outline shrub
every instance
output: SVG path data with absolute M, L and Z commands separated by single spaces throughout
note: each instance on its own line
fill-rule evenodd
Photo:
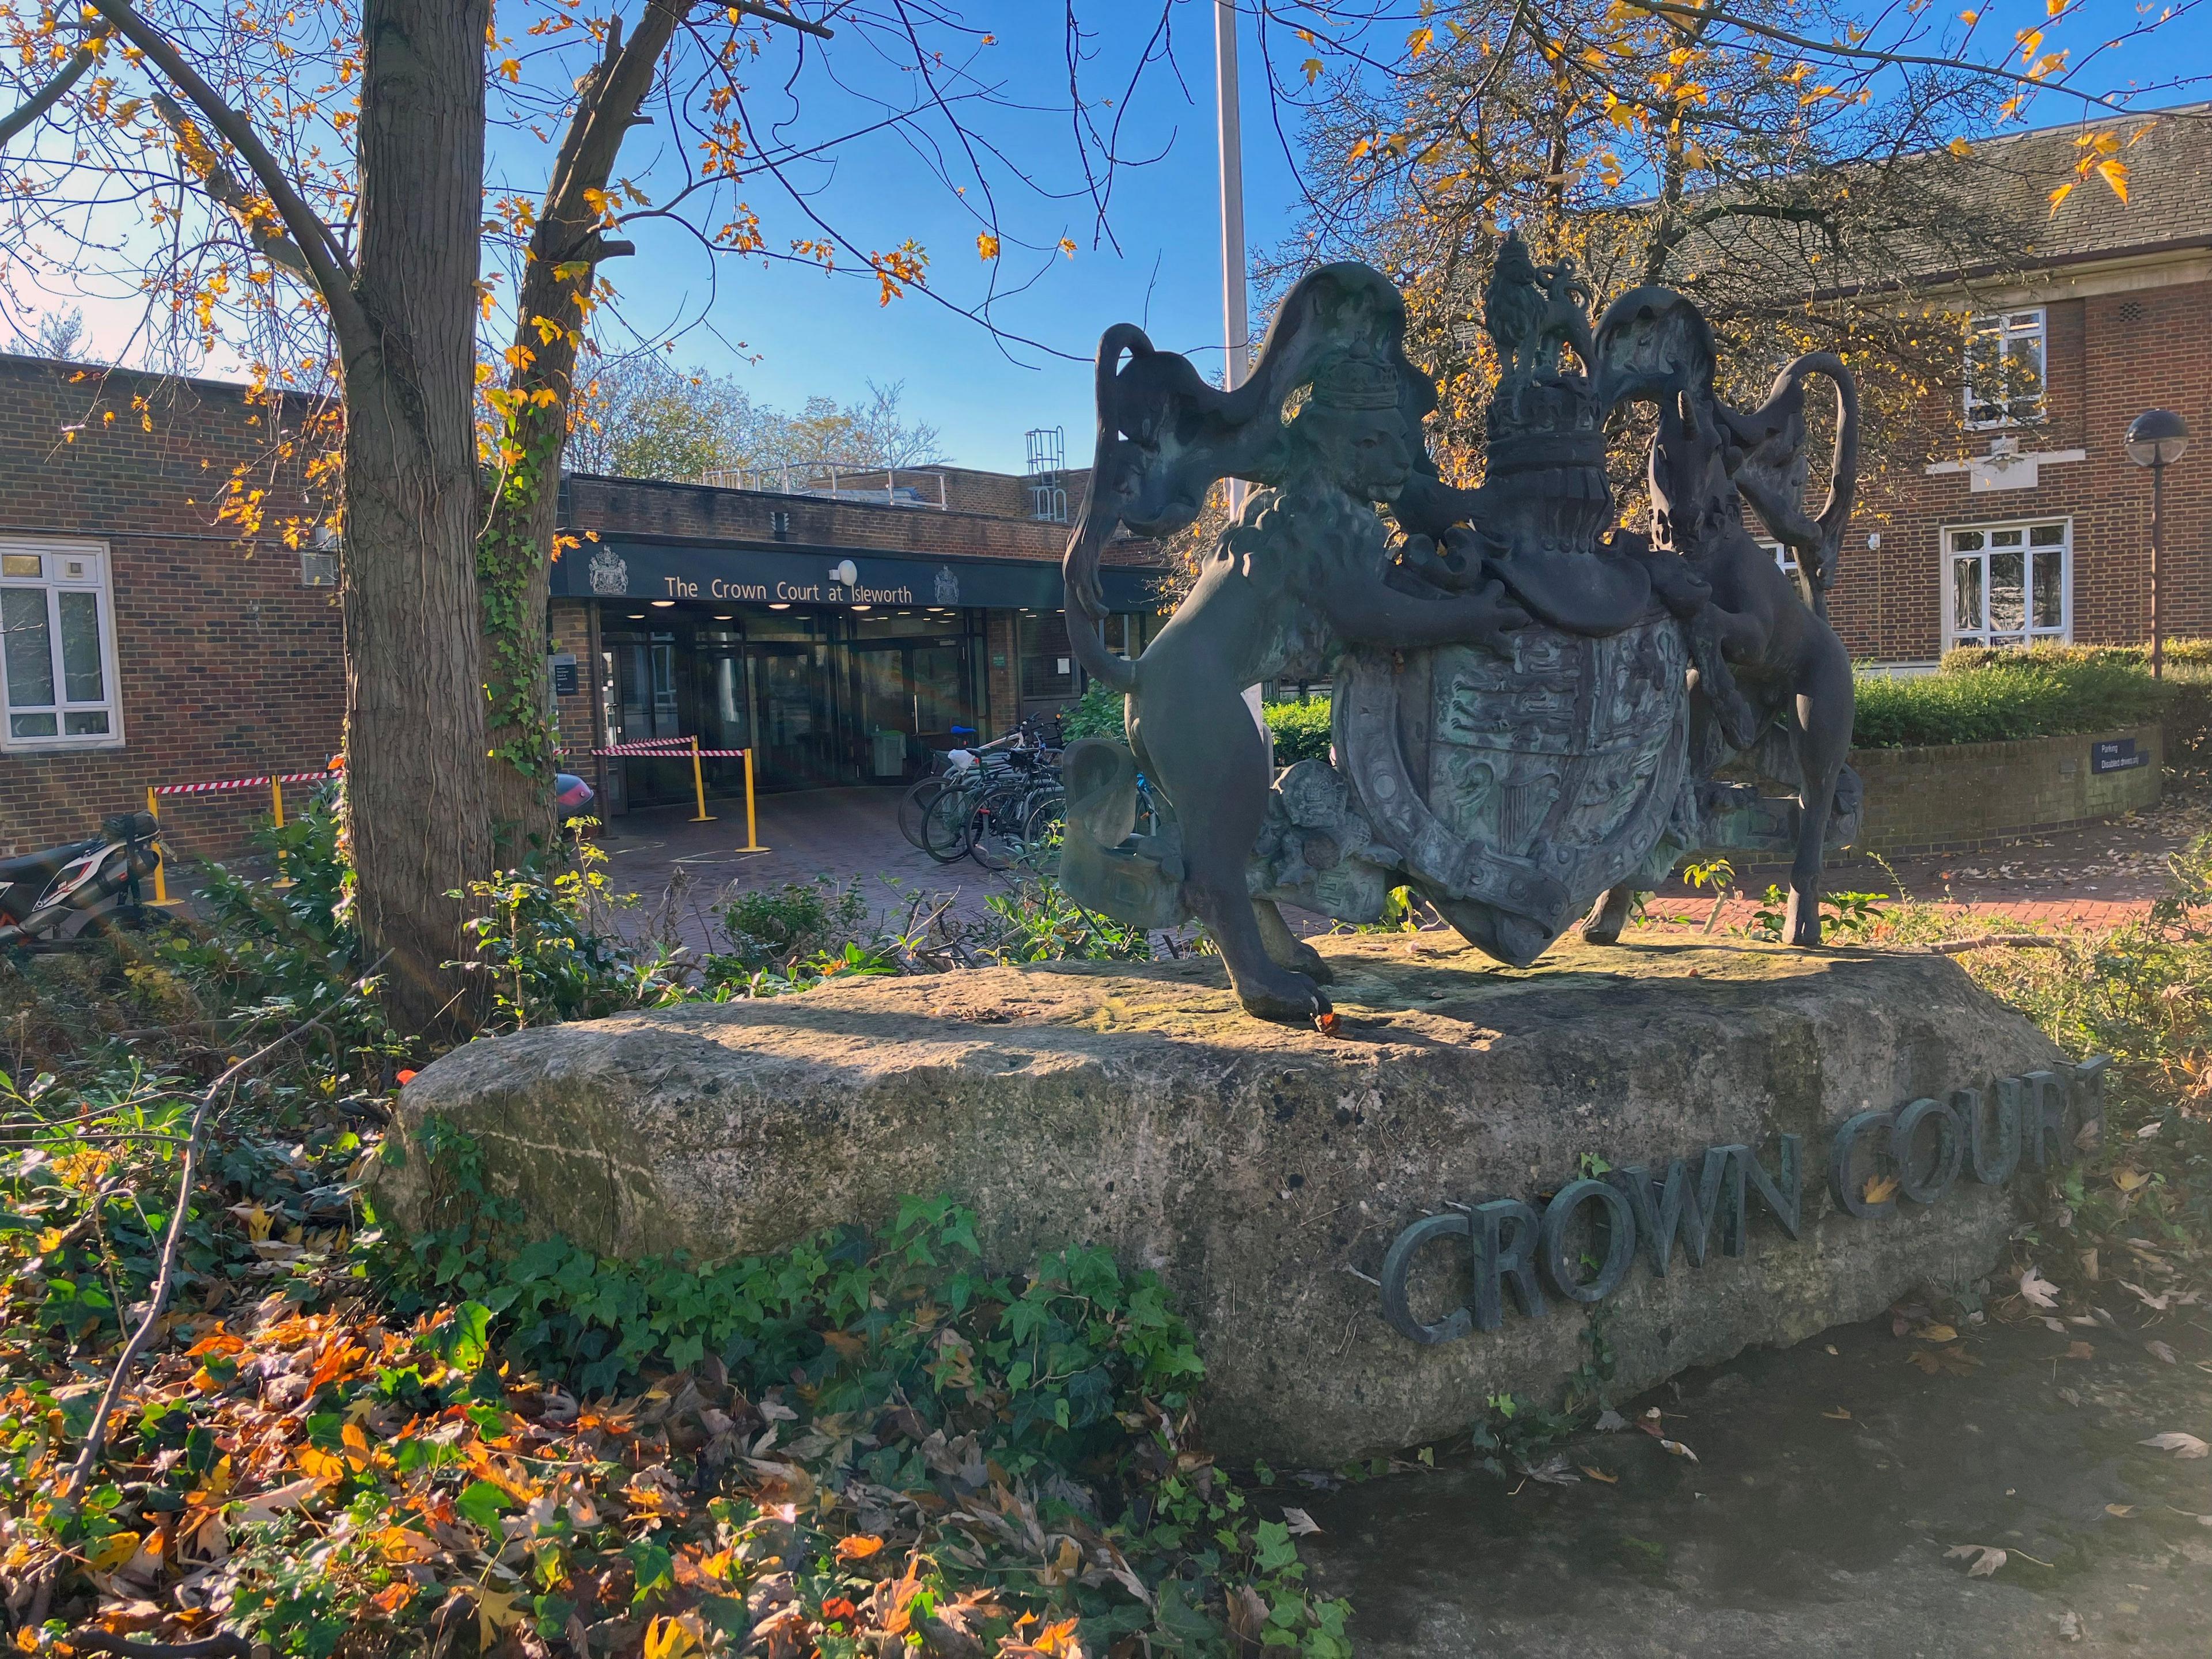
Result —
M 1061 711 L 1062 736 L 1067 743 L 1083 738 L 1097 736 L 1125 739 L 1123 696 L 1101 684 L 1093 684 L 1078 699 Z
M 1276 764 L 1285 767 L 1305 759 L 1328 759 L 1331 744 L 1331 702 L 1324 697 L 1301 702 L 1268 704 L 1262 714 L 1275 739 Z
M 1952 653 L 1936 675 L 1908 678 L 1863 675 L 1857 681 L 1854 742 L 1860 748 L 1887 748 L 2010 740 L 2105 730 L 2156 721 L 2170 694 L 2134 659 L 2096 647 L 2039 647 L 2027 651 Z

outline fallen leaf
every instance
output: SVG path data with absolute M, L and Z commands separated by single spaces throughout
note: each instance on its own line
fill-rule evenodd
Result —
M 1314 1018 L 1315 1026 L 1322 1036 L 1335 1036 L 1340 1029 L 1341 1017 L 1333 1010 L 1328 1012 L 1315 1014 Z
M 1302 1536 L 1319 1533 L 1322 1530 L 1304 1509 L 1285 1505 L 1282 1510 L 1284 1522 L 1291 1536 Z
M 2094 1358 L 2095 1351 L 2093 1345 L 2078 1340 L 2071 1342 L 2064 1358 L 2070 1360 L 2087 1360 Z
M 2082 1639 L 2083 1631 L 2080 1616 L 2074 1611 L 2069 1609 L 2062 1614 L 2057 1626 L 2057 1632 L 2061 1638 L 2070 1642 L 2077 1642 Z
M 2171 1346 L 2160 1340 L 2152 1340 L 2145 1343 L 2146 1350 L 2156 1358 L 2169 1364 L 2179 1365 L 2178 1355 Z
M 2156 1449 L 2172 1453 L 2179 1461 L 2204 1459 L 2212 1449 L 2203 1439 L 2183 1431 L 2166 1431 L 2143 1439 L 2137 1443 Z
M 1616 1432 L 1628 1426 L 1626 1419 L 1613 1409 L 1607 1407 L 1601 1412 L 1595 1425 L 1597 1431 L 1602 1432 Z
M 1863 1200 L 1869 1204 L 1881 1204 L 1892 1199 L 1899 1189 L 1899 1182 L 1894 1176 L 1870 1176 L 1863 1188 Z
M 1659 1442 L 1661 1448 L 1673 1455 L 1685 1458 L 1694 1464 L 1700 1461 L 1696 1453 L 1683 1443 L 1671 1439 L 1661 1438 Z
M 2163 1127 L 2163 1121 L 2149 1122 L 2136 1132 L 2136 1139 L 2144 1140 L 2154 1139 L 2160 1133 Z
M 1618 1484 L 1619 1476 L 1590 1465 L 1578 1465 L 1583 1473 L 1594 1480 L 1605 1484 Z
M 2064 1334 L 2069 1328 L 2064 1321 L 2056 1317 L 2045 1316 L 2042 1321 L 2045 1327 L 2055 1333 Z
M 1565 1454 L 1558 1454 L 1537 1465 L 1532 1465 L 1525 1460 L 1520 1461 L 1517 1466 L 1521 1473 L 1540 1483 L 1563 1486 L 1578 1483 L 1579 1476 L 1573 1471 Z
M 2069 1388 L 2063 1388 L 2057 1390 L 2058 1397 L 2070 1406 L 2078 1408 L 2081 1405 L 2081 1398 L 2076 1391 Z
M 840 1539 L 836 1547 L 836 1554 L 840 1560 L 849 1561 L 864 1559 L 875 1554 L 884 1548 L 884 1541 L 881 1537 L 867 1534 L 851 1534 Z
M 2133 1514 L 2135 1506 L 2131 1504 L 2111 1504 L 2105 1506 L 2105 1512 L 2111 1516 L 2120 1518 L 2124 1518 Z
M 1962 1342 L 1940 1347 L 1918 1351 L 1909 1357 L 1928 1374 L 1966 1376 L 1980 1367 L 1981 1362 L 1968 1352 Z
M 2057 1287 L 2051 1282 L 2043 1278 L 2035 1266 L 2032 1264 L 2021 1273 L 2019 1282 L 2020 1293 L 2033 1305 L 2046 1310 L 2057 1307 Z
M 2084 1276 L 2094 1281 L 2098 1278 L 2099 1262 L 2099 1251 L 2093 1249 L 2083 1253 L 2081 1258 Z
M 2116 1171 L 2113 1176 L 2113 1182 L 2123 1193 L 2131 1193 L 2148 1183 L 2149 1176 L 2131 1168 L 2124 1168 Z
M 1932 1323 L 1921 1326 L 1912 1333 L 1919 1340 L 1939 1344 L 1953 1342 L 1958 1339 L 1958 1334 L 1954 1328 L 1948 1324 Z
M 1823 1412 L 1823 1416 L 1832 1420 L 1844 1421 L 1852 1420 L 1852 1413 L 1846 1408 L 1838 1407 L 1832 1411 Z
M 503 1592 L 479 1584 L 474 1587 L 479 1625 L 479 1650 L 488 1650 L 498 1641 L 498 1632 L 521 1622 L 525 1615 L 515 1605 L 521 1598 L 520 1592 Z
M 2171 1294 L 2154 1295 L 2142 1287 L 2128 1281 L 2121 1280 L 2122 1286 L 2135 1295 L 2154 1312 L 2165 1312 L 2171 1304 Z
M 2007 1550 L 1992 1547 L 1967 1544 L 1951 1547 L 1947 1552 L 1947 1559 L 1974 1558 L 1968 1570 L 1968 1577 L 1990 1577 L 2003 1565 L 2008 1558 Z

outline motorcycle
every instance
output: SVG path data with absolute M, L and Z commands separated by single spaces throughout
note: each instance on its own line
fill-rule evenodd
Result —
M 159 866 L 158 819 L 147 812 L 131 812 L 105 818 L 100 836 L 0 861 L 0 951 L 38 952 L 67 949 L 107 927 L 142 926 L 145 915 L 138 884 Z

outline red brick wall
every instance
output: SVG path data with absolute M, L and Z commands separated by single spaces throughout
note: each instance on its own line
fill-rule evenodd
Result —
M 769 543 L 774 539 L 774 514 L 787 514 L 787 541 L 793 545 L 872 549 L 890 552 L 1058 562 L 1065 552 L 1070 526 L 1030 520 L 1018 478 L 996 494 L 973 488 L 949 499 L 1012 503 L 1021 516 L 1000 516 L 994 513 L 889 506 L 684 484 L 570 475 L 566 478 L 567 528 L 577 533 L 710 538 Z M 1126 538 L 1104 549 L 1105 563 L 1138 565 L 1158 562 L 1158 553 L 1150 541 Z
M 339 745 L 344 697 L 341 623 L 335 589 L 301 587 L 300 561 L 272 530 L 244 543 L 216 522 L 212 501 L 234 465 L 266 457 L 271 442 L 266 411 L 246 405 L 238 388 L 0 355 L 0 533 L 104 541 L 110 550 L 125 746 L 69 752 L 0 753 L 0 856 L 91 833 L 103 815 L 143 805 L 148 784 L 220 779 L 322 766 Z M 232 857 L 243 849 L 246 829 L 269 811 L 265 791 L 163 805 L 173 845 L 187 855 Z M 299 511 L 308 501 L 298 474 L 283 470 L 263 478 L 277 512 Z
M 1854 655 L 1887 661 L 1933 660 L 1942 650 L 1943 529 L 2024 518 L 2071 517 L 2073 639 L 2086 643 L 2140 641 L 2148 637 L 2149 474 L 2128 459 L 2122 440 L 2130 419 L 2148 407 L 2179 409 L 2197 434 L 2192 453 L 2166 471 L 2160 610 L 2168 636 L 2212 635 L 2212 283 L 2195 283 L 2046 302 L 2048 416 L 2039 425 L 2003 430 L 2029 452 L 2086 449 L 2086 460 L 2041 465 L 2035 488 L 1973 491 L 1966 471 L 1927 476 L 1924 462 L 1987 454 L 1993 433 L 1965 431 L 1956 391 L 1931 392 L 1921 405 L 1924 455 L 1913 445 L 1866 482 L 1845 547 L 1831 613 Z M 1869 532 L 1882 537 L 1878 552 L 1864 545 Z

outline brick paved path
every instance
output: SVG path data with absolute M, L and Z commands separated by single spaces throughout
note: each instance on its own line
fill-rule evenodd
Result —
M 715 823 L 694 824 L 684 808 L 637 813 L 610 822 L 601 838 L 612 886 L 641 900 L 631 918 L 643 923 L 675 878 L 684 890 L 668 917 L 684 940 L 697 949 L 710 944 L 708 914 L 727 888 L 773 888 L 826 874 L 841 882 L 858 876 L 872 907 L 901 921 L 916 893 L 951 897 L 957 915 L 980 917 L 988 896 L 1004 889 L 1003 879 L 968 860 L 941 866 L 903 840 L 896 824 L 898 789 L 876 787 L 763 795 L 758 802 L 759 837 L 772 851 L 747 856 L 733 850 L 744 840 L 742 802 L 712 801 Z M 2190 787 L 2154 811 L 2015 847 L 1881 866 L 1850 861 L 1828 872 L 1827 890 L 1858 890 L 1938 902 L 2021 929 L 2111 928 L 2142 916 L 2170 884 L 2166 859 L 2212 819 L 2204 790 Z M 1703 927 L 1713 900 L 1675 882 L 1647 902 L 1646 915 L 1664 925 Z M 1781 866 L 1739 869 L 1735 889 L 1754 894 L 1788 878 Z M 1741 896 L 1723 905 L 1715 932 L 1746 926 L 1759 903 Z

